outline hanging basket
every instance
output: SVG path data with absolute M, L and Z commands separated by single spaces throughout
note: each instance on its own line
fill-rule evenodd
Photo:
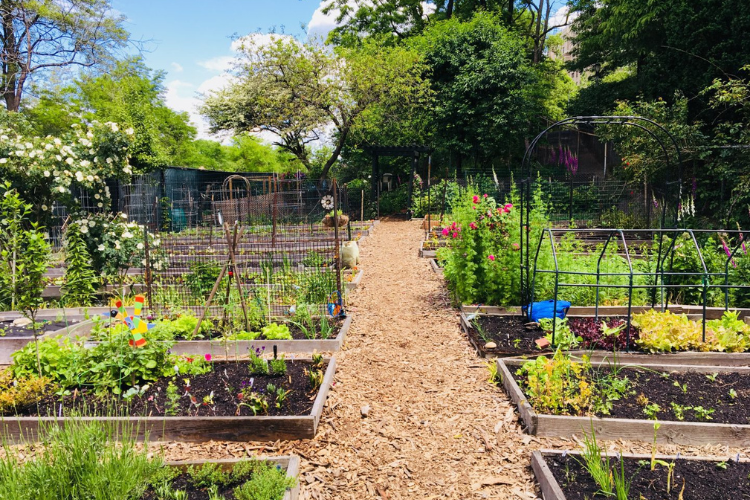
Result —
M 326 227 L 334 227 L 334 217 L 327 215 L 322 219 L 322 224 Z M 346 226 L 350 218 L 346 215 L 338 215 L 338 226 L 341 227 Z

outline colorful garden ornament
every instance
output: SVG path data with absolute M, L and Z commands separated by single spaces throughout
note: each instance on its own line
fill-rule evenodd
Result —
M 341 293 L 338 291 L 334 291 L 329 297 L 327 301 L 327 310 L 330 316 L 335 319 L 336 318 L 344 317 L 345 313 Z
M 113 309 L 108 315 L 112 318 L 121 322 L 128 326 L 132 336 L 129 342 L 129 345 L 137 348 L 145 346 L 147 342 L 144 336 L 147 331 L 156 325 L 149 323 L 141 318 L 143 306 L 146 299 L 141 295 L 135 296 L 134 312 L 132 316 L 128 316 L 125 307 L 120 299 L 115 304 L 116 309 Z

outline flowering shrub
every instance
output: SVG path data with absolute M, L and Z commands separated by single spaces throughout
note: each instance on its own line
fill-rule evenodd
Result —
M 72 135 L 65 137 L 27 137 L 7 128 L 0 128 L 0 177 L 11 181 L 15 187 L 27 194 L 34 193 L 28 199 L 33 201 L 37 210 L 48 211 L 54 200 L 70 208 L 78 206 L 74 187 L 84 188 L 93 196 L 100 208 L 104 208 L 110 195 L 105 184 L 105 178 L 125 178 L 133 173 L 128 161 L 128 150 L 133 139 L 133 129 L 121 131 L 119 125 L 112 123 L 101 124 L 94 122 L 86 129 L 74 124 Z
M 455 222 L 443 229 L 443 235 L 448 237 L 449 247 L 440 250 L 440 257 L 445 260 L 445 275 L 457 299 L 464 302 L 506 303 L 510 300 L 513 290 L 517 290 L 517 264 L 511 268 L 512 254 L 518 259 L 518 254 L 512 248 L 511 230 L 513 207 L 511 203 L 499 204 L 487 194 L 479 195 L 470 192 L 465 198 L 456 202 L 453 214 Z
M 88 250 L 95 268 L 101 275 L 115 280 L 120 286 L 124 281 L 125 276 L 130 268 L 146 267 L 145 238 L 148 238 L 149 248 L 149 262 L 152 270 L 157 271 L 165 269 L 169 263 L 166 254 L 161 248 L 161 243 L 158 236 L 147 231 L 144 227 L 132 222 L 127 222 L 127 215 L 122 213 L 114 215 L 88 214 L 81 216 L 76 216 L 73 223 L 86 239 Z

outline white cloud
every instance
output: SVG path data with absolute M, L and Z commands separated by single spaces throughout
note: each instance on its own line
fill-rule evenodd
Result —
M 569 8 L 570 7 L 566 5 L 561 7 L 550 17 L 549 22 L 549 27 L 556 26 L 560 26 L 564 25 L 567 17 L 568 24 L 572 22 L 576 17 L 577 13 L 573 13 L 572 15 L 568 16 Z
M 183 72 L 184 68 L 180 64 L 176 62 L 172 62 L 171 65 L 174 71 L 178 73 Z
M 205 61 L 201 61 L 196 64 L 202 67 L 212 71 L 224 72 L 230 70 L 235 59 L 234 57 L 230 56 L 219 56 Z

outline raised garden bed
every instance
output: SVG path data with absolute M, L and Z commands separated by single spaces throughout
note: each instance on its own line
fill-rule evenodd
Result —
M 594 316 L 588 314 L 592 308 L 580 307 L 571 307 L 568 316 L 568 322 L 575 333 L 584 335 L 580 346 L 569 352 L 578 357 L 586 355 L 593 361 L 611 360 L 616 357 L 619 362 L 642 364 L 668 364 L 734 366 L 750 366 L 750 352 L 731 353 L 727 352 L 708 352 L 686 351 L 652 354 L 640 350 L 635 342 L 638 337 L 638 330 L 631 326 L 630 343 L 630 352 L 625 351 L 626 337 L 623 330 L 617 337 L 604 338 L 597 327 L 603 320 L 610 326 L 623 325 L 626 319 L 616 316 L 627 308 L 615 307 L 600 307 L 599 321 L 594 321 Z M 540 349 L 535 342 L 546 335 L 540 328 L 526 322 L 519 313 L 520 308 L 515 310 L 482 306 L 464 306 L 460 315 L 460 325 L 480 357 L 535 356 L 549 352 L 549 348 Z M 634 314 L 651 309 L 646 307 L 633 308 Z M 487 348 L 489 342 L 495 343 L 495 347 Z M 714 311 L 713 316 L 720 316 L 719 311 Z M 612 351 L 616 343 L 616 354 Z M 480 330 L 475 327 L 478 322 Z
M 718 366 L 664 366 L 662 371 L 652 367 L 644 368 L 624 363 L 618 365 L 633 382 L 632 390 L 618 400 L 613 401 L 610 415 L 604 417 L 556 415 L 540 413 L 528 402 L 527 397 L 518 384 L 516 371 L 527 361 L 519 359 L 497 359 L 498 374 L 506 391 L 518 409 L 527 431 L 532 435 L 567 437 L 594 430 L 598 438 L 609 440 L 621 439 L 641 441 L 652 441 L 655 421 L 647 415 L 657 418 L 660 425 L 657 435 L 658 442 L 686 445 L 721 444 L 742 447 L 750 445 L 750 376 L 750 368 Z M 593 367 L 606 374 L 613 364 L 592 362 Z
M 34 340 L 33 330 L 25 327 L 11 327 L 13 320 L 19 316 L 2 314 L 9 319 L 0 322 L 0 326 L 6 333 L 0 337 L 0 365 L 9 365 L 12 361 L 12 354 Z M 84 335 L 90 332 L 92 322 L 86 320 L 81 316 L 70 316 L 61 320 L 54 316 L 39 316 L 37 322 L 44 322 L 39 339 L 62 335 L 67 336 Z
M 287 456 L 253 457 L 253 459 L 274 464 L 284 470 L 288 478 L 298 478 L 300 470 L 300 462 L 299 457 L 292 455 Z M 236 464 L 245 459 L 217 459 L 215 460 L 195 460 L 168 462 L 168 466 L 186 470 L 191 466 L 201 466 L 208 463 L 213 464 L 217 464 L 225 471 L 229 470 Z M 299 481 L 297 480 L 294 487 L 287 490 L 282 499 L 283 500 L 298 500 L 300 491 Z
M 630 498 L 646 498 L 650 500 L 719 500 L 744 498 L 750 488 L 750 462 L 734 458 L 692 457 L 657 455 L 653 458 L 671 465 L 658 464 L 652 472 L 650 465 L 652 455 L 624 454 L 617 456 L 609 455 L 610 465 L 620 472 L 620 459 L 624 460 L 624 478 L 631 480 Z M 582 464 L 583 459 L 578 452 L 543 450 L 532 452 L 531 465 L 545 500 L 582 500 L 598 497 L 599 487 Z M 667 480 L 672 466 L 672 476 L 669 481 L 669 492 Z
M 346 281 L 345 282 L 346 290 L 349 291 L 355 290 L 360 284 L 363 277 L 363 270 L 359 269 L 355 271 L 345 271 L 345 277 Z M 347 279 L 351 277 L 350 281 Z
M 83 407 L 92 408 L 95 403 L 106 403 L 107 413 L 113 415 L 128 412 L 129 416 L 91 416 L 77 417 L 86 420 L 98 420 L 121 424 L 125 422 L 137 423 L 137 436 L 142 439 L 147 433 L 150 440 L 167 440 L 200 442 L 212 440 L 221 441 L 265 441 L 310 439 L 315 436 L 326 399 L 334 378 L 336 363 L 334 357 L 327 359 L 323 380 L 316 394 L 310 397 L 305 395 L 306 379 L 303 371 L 312 361 L 304 359 L 287 360 L 288 374 L 282 377 L 254 376 L 251 383 L 247 362 L 218 362 L 211 373 L 190 377 L 189 393 L 182 377 L 177 377 L 179 384 L 177 406 L 170 406 L 178 416 L 163 416 L 167 408 L 166 397 L 167 378 L 163 378 L 152 384 L 144 394 L 131 400 L 131 408 L 113 405 L 117 400 L 112 397 L 107 402 L 83 391 L 63 396 L 62 404 L 57 396 L 42 401 L 34 408 L 28 408 L 24 416 L 8 416 L 3 419 L 3 429 L 7 438 L 14 441 L 38 440 L 40 425 L 63 425 L 70 417 L 58 416 L 67 409 L 75 409 L 80 413 Z M 278 411 L 269 404 L 269 415 L 253 416 L 249 408 L 238 406 L 236 394 L 227 390 L 227 383 L 237 392 L 248 385 L 265 390 L 267 377 L 272 383 L 292 390 L 286 406 Z M 213 404 L 205 404 L 205 397 L 210 397 Z M 236 407 L 240 412 L 240 416 L 235 415 Z M 293 391 L 303 391 L 299 395 Z M 291 382 L 286 384 L 287 377 Z M 41 416 L 51 414 L 56 416 Z

